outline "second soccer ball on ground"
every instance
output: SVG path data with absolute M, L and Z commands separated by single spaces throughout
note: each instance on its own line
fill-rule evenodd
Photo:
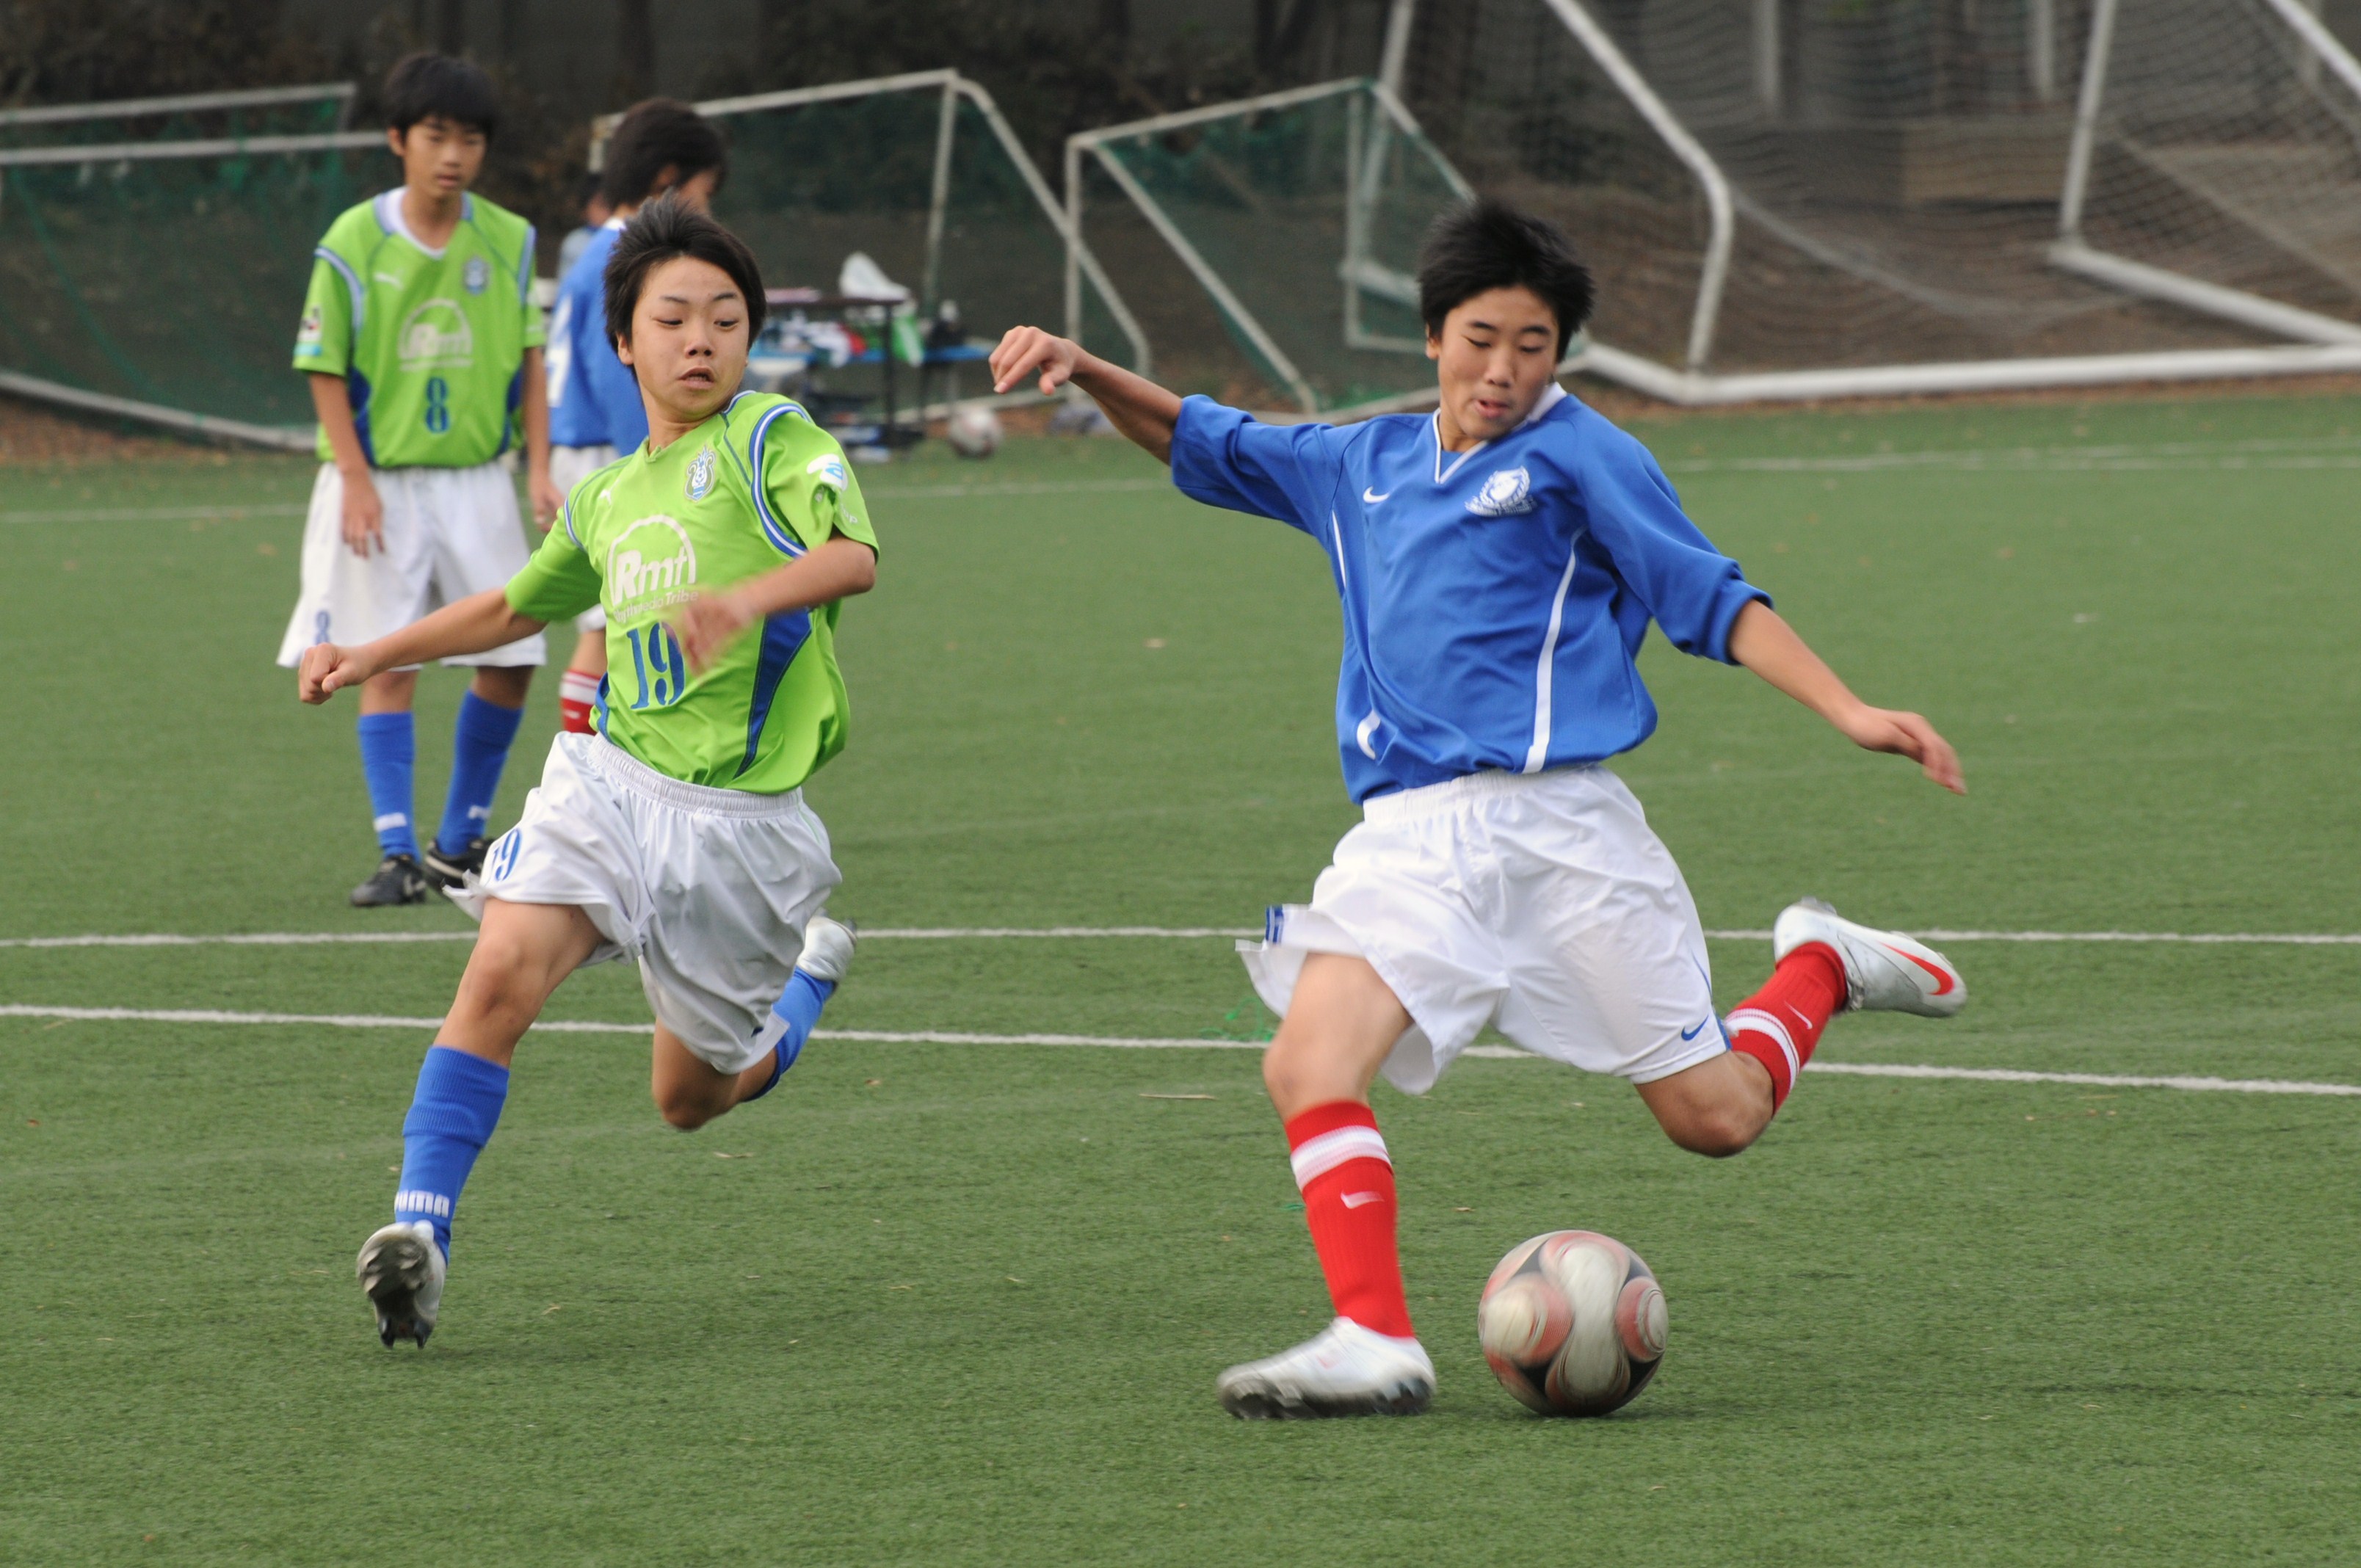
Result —
M 946 438 L 956 453 L 966 458 L 981 459 L 992 456 L 1002 442 L 1003 427 L 996 414 L 988 408 L 964 406 L 954 410 L 946 423 Z
M 1485 1357 L 1504 1387 L 1521 1402 L 1543 1414 L 1604 1415 L 1628 1402 L 1642 1390 L 1656 1372 L 1665 1345 L 1667 1319 L 1664 1296 L 1648 1266 L 1623 1243 L 1594 1232 L 1567 1230 L 1542 1234 L 1510 1250 L 1488 1279 L 1478 1308 L 1479 1339 Z

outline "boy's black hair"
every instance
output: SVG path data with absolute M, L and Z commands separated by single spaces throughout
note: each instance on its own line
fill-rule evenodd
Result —
M 653 98 L 638 103 L 626 111 L 607 144 L 600 184 L 609 204 L 618 207 L 636 205 L 657 194 L 654 186 L 669 167 L 681 183 L 705 170 L 715 170 L 718 183 L 727 173 L 727 148 L 719 130 L 686 104 L 669 98 Z
M 761 330 L 767 313 L 764 290 L 754 257 L 742 240 L 708 216 L 668 197 L 644 204 L 621 232 L 603 275 L 607 333 L 611 345 L 628 341 L 632 315 L 649 276 L 663 263 L 686 255 L 707 262 L 729 275 L 745 301 L 749 344 Z
M 383 88 L 386 125 L 402 134 L 423 120 L 436 116 L 482 132 L 489 139 L 496 128 L 499 111 L 498 95 L 489 76 L 480 68 L 464 60 L 421 50 L 402 58 L 390 71 Z
M 1552 225 L 1488 196 L 1446 213 L 1434 223 L 1426 240 L 1418 276 L 1421 313 L 1429 334 L 1438 336 L 1450 312 L 1472 297 L 1498 288 L 1524 286 L 1549 306 L 1557 319 L 1556 352 L 1563 358 L 1569 340 L 1587 323 L 1595 301 L 1594 281 L 1564 235 Z

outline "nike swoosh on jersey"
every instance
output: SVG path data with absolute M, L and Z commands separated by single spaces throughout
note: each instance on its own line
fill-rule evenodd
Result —
M 1391 491 L 1381 494 L 1375 492 L 1373 488 L 1365 488 L 1363 498 L 1366 503 L 1374 504 L 1381 502 L 1389 498 Z

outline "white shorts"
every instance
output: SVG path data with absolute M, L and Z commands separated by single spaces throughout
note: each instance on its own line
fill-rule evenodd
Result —
M 1714 1010 L 1706 946 L 1695 905 L 1671 854 L 1648 827 L 1642 806 L 1616 774 L 1594 765 L 1527 775 L 1488 772 L 1367 801 L 1364 822 L 1345 835 L 1309 905 L 1272 909 L 1264 942 L 1238 944 L 1259 995 L 1283 1015 L 1307 954 L 1325 951 L 1366 958 L 1412 1017 L 1382 1069 L 1402 1091 L 1422 1094 L 1488 1023 L 1525 1049 L 1591 1071 L 1647 1082 L 1687 1069 L 1729 1048 Z
M 381 504 L 384 550 L 359 556 L 345 543 L 342 532 L 343 478 L 334 465 L 323 465 L 316 480 L 305 525 L 300 596 L 278 654 L 280 666 L 294 667 L 306 648 L 324 641 L 353 645 L 380 638 L 453 601 L 505 585 L 529 558 L 512 476 L 495 461 L 466 468 L 409 467 L 371 471 Z M 536 666 L 545 663 L 545 640 L 538 633 L 489 652 L 444 660 L 446 665 Z
M 478 921 L 487 901 L 579 906 L 607 940 L 586 962 L 634 959 L 655 1018 L 717 1071 L 740 1072 L 769 1055 L 780 1036 L 772 1014 L 801 954 L 805 927 L 840 880 L 825 828 L 796 791 L 758 795 L 686 784 L 658 773 L 599 736 L 561 733 L 553 743 L 540 784 L 528 795 L 521 821 L 489 847 L 484 872 L 450 896 Z
M 552 482 L 561 494 L 569 498 L 575 488 L 591 473 L 614 462 L 619 455 L 610 444 L 587 446 L 552 446 L 550 465 Z M 607 623 L 603 608 L 594 606 L 574 619 L 577 631 L 586 633 L 604 631 Z

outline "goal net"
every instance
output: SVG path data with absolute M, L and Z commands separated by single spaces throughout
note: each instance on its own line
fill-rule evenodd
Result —
M 862 252 L 894 282 L 908 290 L 922 326 L 946 301 L 956 306 L 968 354 L 979 352 L 1014 324 L 1053 325 L 1063 318 L 1068 253 L 1063 210 L 987 93 L 953 71 L 938 71 L 702 103 L 697 110 L 719 124 L 730 142 L 730 171 L 714 203 L 715 214 L 748 240 L 770 285 L 834 296 L 848 256 Z M 1126 364 L 1141 358 L 1127 310 L 1085 247 L 1076 258 L 1082 302 L 1082 340 L 1095 351 Z M 956 385 L 971 396 L 989 390 L 978 368 Z M 842 384 L 854 388 L 873 373 L 855 366 Z
M 294 331 L 317 240 L 339 212 L 379 188 L 387 172 L 381 137 L 350 133 L 0 148 L 0 390 L 189 430 L 308 450 L 313 415 L 303 379 L 288 369 Z
M 354 83 L 341 82 L 0 109 L 0 148 L 70 146 L 91 147 L 134 141 L 169 141 L 260 136 L 327 134 L 346 130 L 357 92 Z
M 1546 212 L 1574 234 L 1601 276 L 1591 368 L 1682 401 L 2346 367 L 2360 317 L 2355 123 L 2361 71 L 2294 0 L 1462 0 L 1415 8 L 1400 94 L 1469 181 Z M 2080 214 L 2068 211 L 2070 168 L 2087 171 Z
M 1079 134 L 1070 141 L 1067 179 L 1078 231 L 1088 236 L 1139 309 L 1161 376 L 1177 385 L 1271 406 L 1320 413 L 1378 405 L 1431 385 L 1413 275 L 1422 234 L 1436 214 L 1472 192 L 1394 96 L 1374 82 L 1356 78 Z

